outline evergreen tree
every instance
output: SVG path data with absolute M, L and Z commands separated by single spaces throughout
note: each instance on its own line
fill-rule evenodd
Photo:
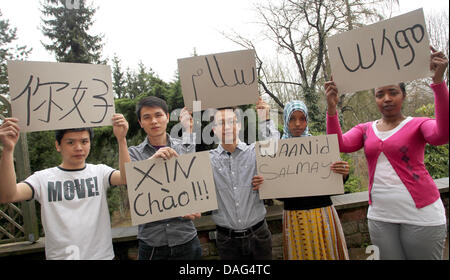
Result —
M 102 47 L 102 35 L 92 35 L 88 34 L 89 29 L 93 23 L 93 19 L 96 9 L 91 6 L 87 6 L 84 0 L 80 0 L 80 7 L 75 9 L 66 9 L 64 0 L 45 0 L 41 11 L 45 17 L 42 24 L 41 29 L 44 35 L 50 39 L 51 43 L 47 44 L 42 42 L 43 46 L 49 51 L 55 54 L 56 60 L 60 62 L 95 63 L 94 64 L 106 63 L 100 59 Z
M 127 97 L 126 94 L 126 88 L 125 83 L 124 72 L 122 72 L 121 67 L 120 65 L 121 61 L 117 56 L 118 55 L 114 55 L 112 62 L 113 64 L 112 75 L 113 73 L 113 89 L 115 93 L 115 97 L 119 99 Z
M 8 84 L 7 69 L 7 60 L 20 60 L 26 58 L 31 51 L 31 49 L 29 49 L 25 46 L 12 46 L 12 43 L 17 40 L 16 29 L 11 27 L 8 20 L 2 18 L 2 14 L 0 10 L 0 94 L 7 95 L 9 90 Z

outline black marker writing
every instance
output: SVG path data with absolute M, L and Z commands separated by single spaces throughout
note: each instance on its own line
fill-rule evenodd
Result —
M 72 99 L 74 106 L 68 113 L 59 119 L 60 120 L 64 119 L 66 117 L 70 114 L 76 109 L 83 123 L 86 123 L 78 107 L 85 95 L 87 88 L 83 87 L 83 88 L 81 87 L 82 81 L 80 81 L 77 88 L 71 88 L 75 90 L 75 93 Z M 83 90 L 83 92 L 81 97 L 77 102 L 76 99 L 77 95 L 79 90 Z
M 357 46 L 357 50 L 359 62 L 359 64 L 356 68 L 352 69 L 346 64 L 341 51 L 340 47 L 338 47 L 338 52 L 339 50 L 340 57 L 343 63 L 345 68 L 350 72 L 355 72 L 359 69 L 361 68 L 364 69 L 368 69 L 372 67 L 375 64 L 376 60 L 376 52 L 374 43 L 374 39 L 371 39 L 373 54 L 373 58 L 372 62 L 368 66 L 364 66 L 362 61 L 360 47 L 358 43 Z
M 105 97 L 109 92 L 109 87 L 105 81 L 94 78 L 92 81 L 101 83 L 106 89 L 100 94 L 88 94 L 89 88 L 86 86 L 82 86 L 83 80 L 79 81 L 77 86 L 70 88 L 69 89 L 70 83 L 58 81 L 46 82 L 41 82 L 40 78 L 31 74 L 23 90 L 16 96 L 12 96 L 12 101 L 15 101 L 21 98 L 26 94 L 26 122 L 27 126 L 30 126 L 33 115 L 39 111 L 45 110 L 45 118 L 38 118 L 39 121 L 49 123 L 55 118 L 54 107 L 60 110 L 56 114 L 64 114 L 60 117 L 56 117 L 60 121 L 66 118 L 75 111 L 76 111 L 83 124 L 87 122 L 82 110 L 87 110 L 86 105 L 81 106 L 81 104 L 92 104 L 91 100 L 87 100 L 89 98 L 102 101 L 104 104 L 93 104 L 92 107 L 97 108 L 104 108 L 100 120 L 88 120 L 92 123 L 100 123 L 104 121 L 109 108 L 113 107 L 113 104 L 109 104 Z M 73 104 L 71 108 L 66 108 L 54 100 L 60 100 L 62 94 L 67 94 L 68 91 L 71 95 Z M 48 95 L 45 94 L 45 89 L 48 89 Z M 34 81 L 36 81 L 36 86 L 33 86 Z M 38 104 L 37 106 L 32 104 Z
M 418 44 L 423 40 L 425 36 L 425 32 L 424 27 L 420 24 L 415 24 L 414 26 L 399 30 L 396 31 L 394 36 L 395 42 L 395 46 L 388 37 L 385 27 L 383 30 L 381 44 L 381 56 L 385 55 L 385 48 L 388 44 L 392 53 L 395 65 L 398 71 L 400 68 L 400 64 L 398 58 L 396 47 L 402 50 L 406 49 L 410 49 L 410 57 L 408 61 L 403 64 L 403 67 L 406 67 L 410 65 L 414 62 L 416 55 L 414 47 L 408 35 L 410 34 L 414 42 Z M 358 58 L 358 62 L 356 66 L 352 68 L 345 60 L 340 47 L 337 47 L 341 61 L 348 72 L 355 72 L 361 69 L 365 70 L 369 69 L 374 66 L 377 60 L 377 56 L 376 47 L 374 42 L 374 38 L 371 38 L 372 51 L 373 55 L 372 61 L 366 66 L 363 64 L 360 47 L 359 43 L 356 44 L 356 49 Z
M 187 206 L 191 201 L 191 197 L 197 200 L 209 199 L 209 195 L 207 184 L 203 179 L 202 182 L 194 181 L 196 182 L 191 182 L 193 192 L 189 193 L 186 191 L 181 191 L 180 193 L 172 195 L 169 189 L 164 189 L 164 195 L 159 199 L 152 197 L 152 191 L 148 191 L 146 199 L 147 200 L 142 203 L 139 202 L 145 198 L 143 191 L 137 195 L 135 199 L 133 204 L 134 212 L 139 216 L 145 216 L 148 214 L 152 215 L 156 213 L 160 213 L 171 210 L 175 208 Z M 145 207 L 145 211 L 138 210 L 138 203 L 141 207 Z M 203 192 L 205 195 L 203 198 Z
M 320 177 L 323 179 L 329 178 L 332 171 L 329 167 L 331 164 L 331 162 L 327 163 L 321 163 L 317 161 L 300 161 L 293 165 L 287 165 L 280 167 L 269 166 L 268 164 L 261 164 L 258 168 L 259 174 L 263 175 L 264 179 L 269 181 L 274 180 L 280 178 L 284 178 L 291 175 L 312 174 L 321 174 L 325 171 L 326 175 Z
M 247 81 L 245 76 L 244 69 L 234 69 L 233 71 L 234 79 L 233 83 L 226 82 L 219 62 L 215 55 L 213 56 L 214 63 L 212 67 L 208 57 L 205 57 L 205 60 L 207 67 L 211 83 L 217 88 L 230 87 L 235 87 L 241 85 L 250 85 L 256 82 L 256 71 L 254 67 L 251 68 L 251 73 L 252 77 L 251 81 Z M 197 88 L 195 82 L 195 78 L 200 77 L 203 73 L 203 69 L 198 69 L 196 73 L 191 76 L 192 86 L 193 84 L 194 96 L 196 102 L 198 99 L 198 95 Z M 214 76 L 213 72 L 218 74 Z
M 299 157 L 303 155 L 324 155 L 330 153 L 330 149 L 328 137 L 325 137 L 325 143 L 320 143 L 318 139 L 307 140 L 303 143 L 292 143 L 284 142 L 280 147 L 278 151 L 274 151 L 269 153 L 262 152 L 262 149 L 266 149 L 260 145 L 260 156 L 265 157 L 267 156 L 271 158 L 282 157 Z
M 105 103 L 102 105 L 94 105 L 94 107 L 103 107 L 105 110 L 103 116 L 97 121 L 91 121 L 91 123 L 99 123 L 103 122 L 107 114 L 108 108 L 113 107 L 113 105 L 112 104 L 108 104 L 107 100 L 103 97 L 107 95 L 109 91 L 109 87 L 105 81 L 99 79 L 95 79 L 94 77 L 93 81 L 96 81 L 102 83 L 105 87 L 106 88 L 104 93 L 103 94 L 95 95 L 92 97 L 95 99 L 99 99 Z

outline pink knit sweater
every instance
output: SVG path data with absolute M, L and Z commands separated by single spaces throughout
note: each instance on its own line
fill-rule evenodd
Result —
M 390 163 L 411 195 L 417 208 L 422 208 L 436 201 L 441 196 L 434 182 L 425 167 L 424 162 L 424 151 L 426 143 L 433 145 L 442 145 L 448 143 L 449 139 L 449 91 L 444 81 L 441 84 L 431 84 L 435 97 L 435 109 L 436 119 L 425 118 L 421 117 L 414 118 L 396 133 L 384 141 L 380 140 L 375 134 L 372 128 L 372 122 L 365 123 L 357 125 L 343 135 L 340 126 L 337 114 L 333 116 L 327 116 L 327 134 L 337 134 L 339 143 L 340 151 L 346 153 L 354 152 L 364 147 L 364 151 L 367 159 L 369 174 L 369 204 L 371 204 L 371 189 L 373 184 L 375 171 L 378 158 L 381 152 L 385 154 Z

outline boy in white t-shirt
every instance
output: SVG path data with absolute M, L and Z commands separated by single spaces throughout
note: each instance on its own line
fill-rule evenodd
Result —
M 125 163 L 130 161 L 127 147 L 126 136 L 128 129 L 128 123 L 122 114 L 114 114 L 113 119 L 113 131 L 119 146 L 119 162 L 120 172 L 102 164 L 98 165 L 87 164 L 86 159 L 89 155 L 93 132 L 92 128 L 84 128 L 61 130 L 55 132 L 56 139 L 55 144 L 57 151 L 62 155 L 62 162 L 59 166 L 36 172 L 21 183 L 16 183 L 16 175 L 14 170 L 13 151 L 19 137 L 19 131 L 18 120 L 14 118 L 7 118 L 0 127 L 0 141 L 4 147 L 0 160 L 0 203 L 16 202 L 34 199 L 40 202 L 42 222 L 45 233 L 45 250 L 47 259 L 113 259 L 114 255 L 109 214 L 106 197 L 106 192 L 109 186 L 126 184 Z

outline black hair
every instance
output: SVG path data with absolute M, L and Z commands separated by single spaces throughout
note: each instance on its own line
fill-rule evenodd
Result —
M 398 85 L 400 88 L 404 96 L 405 95 L 406 97 L 406 84 L 404 82 L 400 82 Z
M 406 96 L 406 84 L 403 82 L 401 82 L 397 84 L 400 88 L 404 96 Z M 372 91 L 374 95 L 375 93 L 375 89 L 377 88 L 373 88 Z
M 241 116 L 241 110 L 237 110 L 240 108 L 236 107 L 221 107 L 223 108 L 219 108 L 215 109 L 217 110 L 211 118 L 211 121 L 214 122 L 215 122 L 215 115 L 219 112 L 223 110 L 231 110 L 235 115 L 238 121 L 240 120 Z
M 168 114 L 168 106 L 166 102 L 162 99 L 155 96 L 149 96 L 140 100 L 136 106 L 136 112 L 139 122 L 141 119 L 141 115 L 140 117 L 141 109 L 144 107 L 158 107 L 162 109 L 165 113 L 166 114 Z
M 88 127 L 84 127 L 86 128 L 74 128 L 70 129 L 56 130 L 55 133 L 55 138 L 59 145 L 61 144 L 61 141 L 65 134 L 69 132 L 73 132 L 88 131 L 90 140 L 92 142 L 94 136 L 94 132 L 92 128 Z

